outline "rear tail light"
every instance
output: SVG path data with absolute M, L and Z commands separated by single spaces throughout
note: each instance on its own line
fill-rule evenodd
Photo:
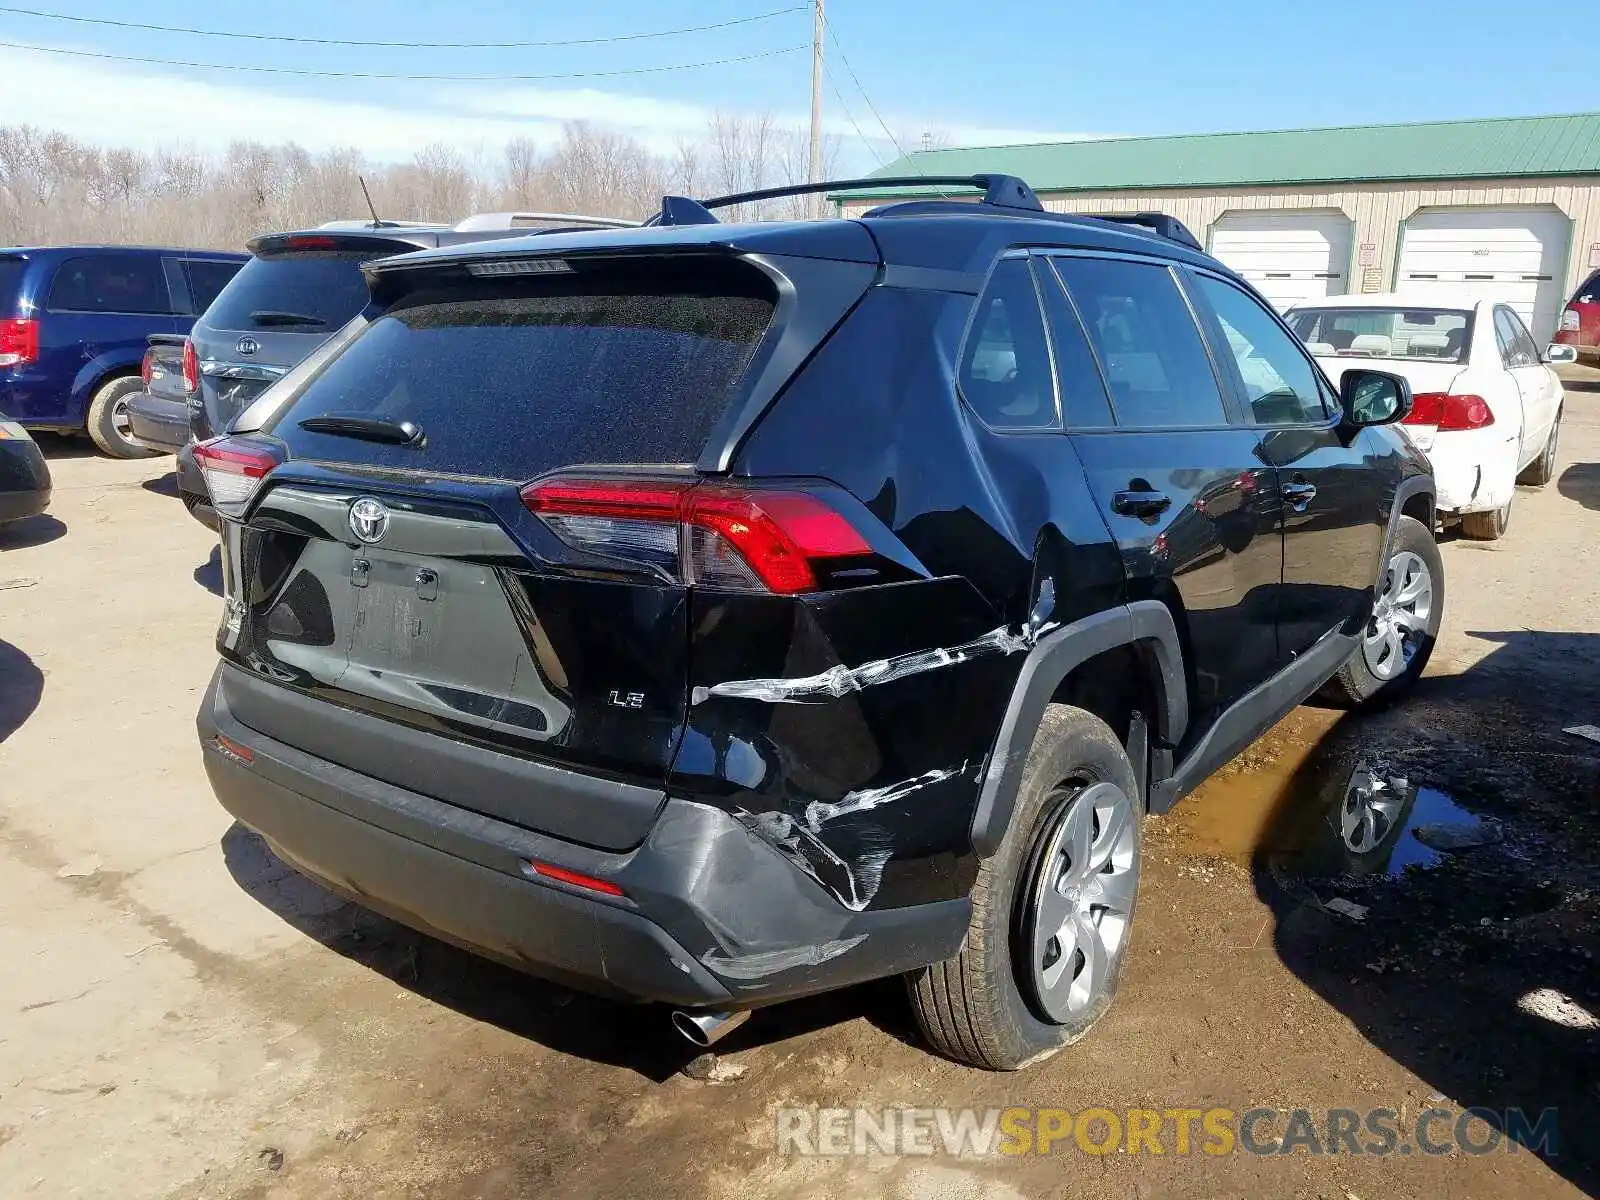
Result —
M 1494 416 L 1484 397 L 1472 394 L 1458 395 L 1436 392 L 1422 392 L 1414 394 L 1412 411 L 1404 418 L 1404 424 L 1436 426 L 1440 431 L 1461 431 L 1487 427 L 1494 423 Z
M 192 395 L 200 392 L 200 372 L 198 358 L 192 340 L 185 339 L 182 350 L 182 369 L 183 385 L 186 392 Z
M 1581 327 L 1581 317 L 1575 308 L 1566 308 L 1561 316 L 1560 327 L 1561 331 L 1578 331 Z
M 233 515 L 240 513 L 254 495 L 263 480 L 282 460 L 282 456 L 273 445 L 244 438 L 220 437 L 197 443 L 193 452 L 195 461 L 202 471 L 213 506 L 220 514 Z
M 9 318 L 0 321 L 0 367 L 27 365 L 37 361 L 39 350 L 39 327 L 37 319 Z
M 741 590 L 763 590 L 786 594 L 815 590 L 819 585 L 815 567 L 823 560 L 870 555 L 873 549 L 856 529 L 820 499 L 807 493 L 747 490 L 723 485 L 642 481 L 555 479 L 530 485 L 521 492 L 524 503 L 572 547 L 645 566 L 674 581 Z
M 152 380 L 154 372 L 154 349 L 146 351 L 141 362 L 140 377 L 144 385 L 148 388 Z

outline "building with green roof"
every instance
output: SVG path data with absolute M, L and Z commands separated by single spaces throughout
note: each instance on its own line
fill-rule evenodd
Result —
M 1333 293 L 1403 291 L 1450 304 L 1469 298 L 1501 298 L 1522 313 L 1540 339 L 1553 332 L 1566 296 L 1600 264 L 1600 112 L 1557 116 L 1094 140 L 1001 146 L 929 149 L 908 154 L 874 173 L 883 176 L 1013 173 L 1030 182 L 1048 208 L 1093 214 L 1157 210 L 1179 217 L 1209 249 L 1281 306 Z M 845 192 L 833 197 L 845 213 L 864 211 L 885 198 Z M 937 189 L 907 188 L 895 195 L 937 195 Z

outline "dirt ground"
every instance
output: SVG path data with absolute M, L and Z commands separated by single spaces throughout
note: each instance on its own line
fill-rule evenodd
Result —
M 1445 545 L 1448 594 L 1443 637 L 1419 694 L 1400 710 L 1366 718 L 1305 706 L 1147 833 L 1147 878 L 1119 1002 L 1090 1038 L 1029 1072 L 992 1076 L 935 1059 L 918 1045 L 901 989 L 892 981 L 759 1013 L 723 1045 L 728 1082 L 700 1082 L 681 1073 L 693 1054 L 659 1011 L 604 1004 L 519 976 L 365 914 L 290 873 L 213 802 L 194 742 L 192 715 L 213 665 L 219 582 L 212 536 L 181 513 L 165 460 L 116 463 L 52 442 L 53 514 L 0 535 L 0 1196 L 242 1198 L 617 1196 L 690 1197 L 1329 1197 L 1333 1200 L 1581 1195 L 1600 1186 L 1600 769 L 1600 746 L 1561 731 L 1600 716 L 1600 377 L 1570 381 L 1559 482 L 1521 494 L 1505 541 Z M 781 1106 L 1311 1109 L 1393 1107 L 1406 1120 L 1428 1105 L 1560 1109 L 1559 1153 L 1420 1156 L 1087 1155 L 806 1157 L 776 1153 L 775 1113 Z M 1336 808 L 1359 767 L 1405 805 L 1393 835 L 1364 856 L 1339 850 Z

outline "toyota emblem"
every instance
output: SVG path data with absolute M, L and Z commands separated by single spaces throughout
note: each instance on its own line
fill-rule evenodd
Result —
M 259 352 L 260 346 L 257 340 L 247 336 L 239 339 L 236 345 L 236 352 L 242 356 L 253 356 Z
M 385 505 L 377 499 L 366 497 L 353 502 L 348 513 L 348 524 L 353 534 L 359 541 L 370 544 L 379 542 L 385 535 L 389 521 L 389 512 Z

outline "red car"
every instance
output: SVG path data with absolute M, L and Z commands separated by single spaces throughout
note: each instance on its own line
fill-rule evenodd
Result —
M 1600 270 L 1596 270 L 1577 290 L 1562 313 L 1559 329 L 1553 340 L 1557 344 L 1570 345 L 1576 348 L 1581 362 L 1591 366 L 1600 366 Z

